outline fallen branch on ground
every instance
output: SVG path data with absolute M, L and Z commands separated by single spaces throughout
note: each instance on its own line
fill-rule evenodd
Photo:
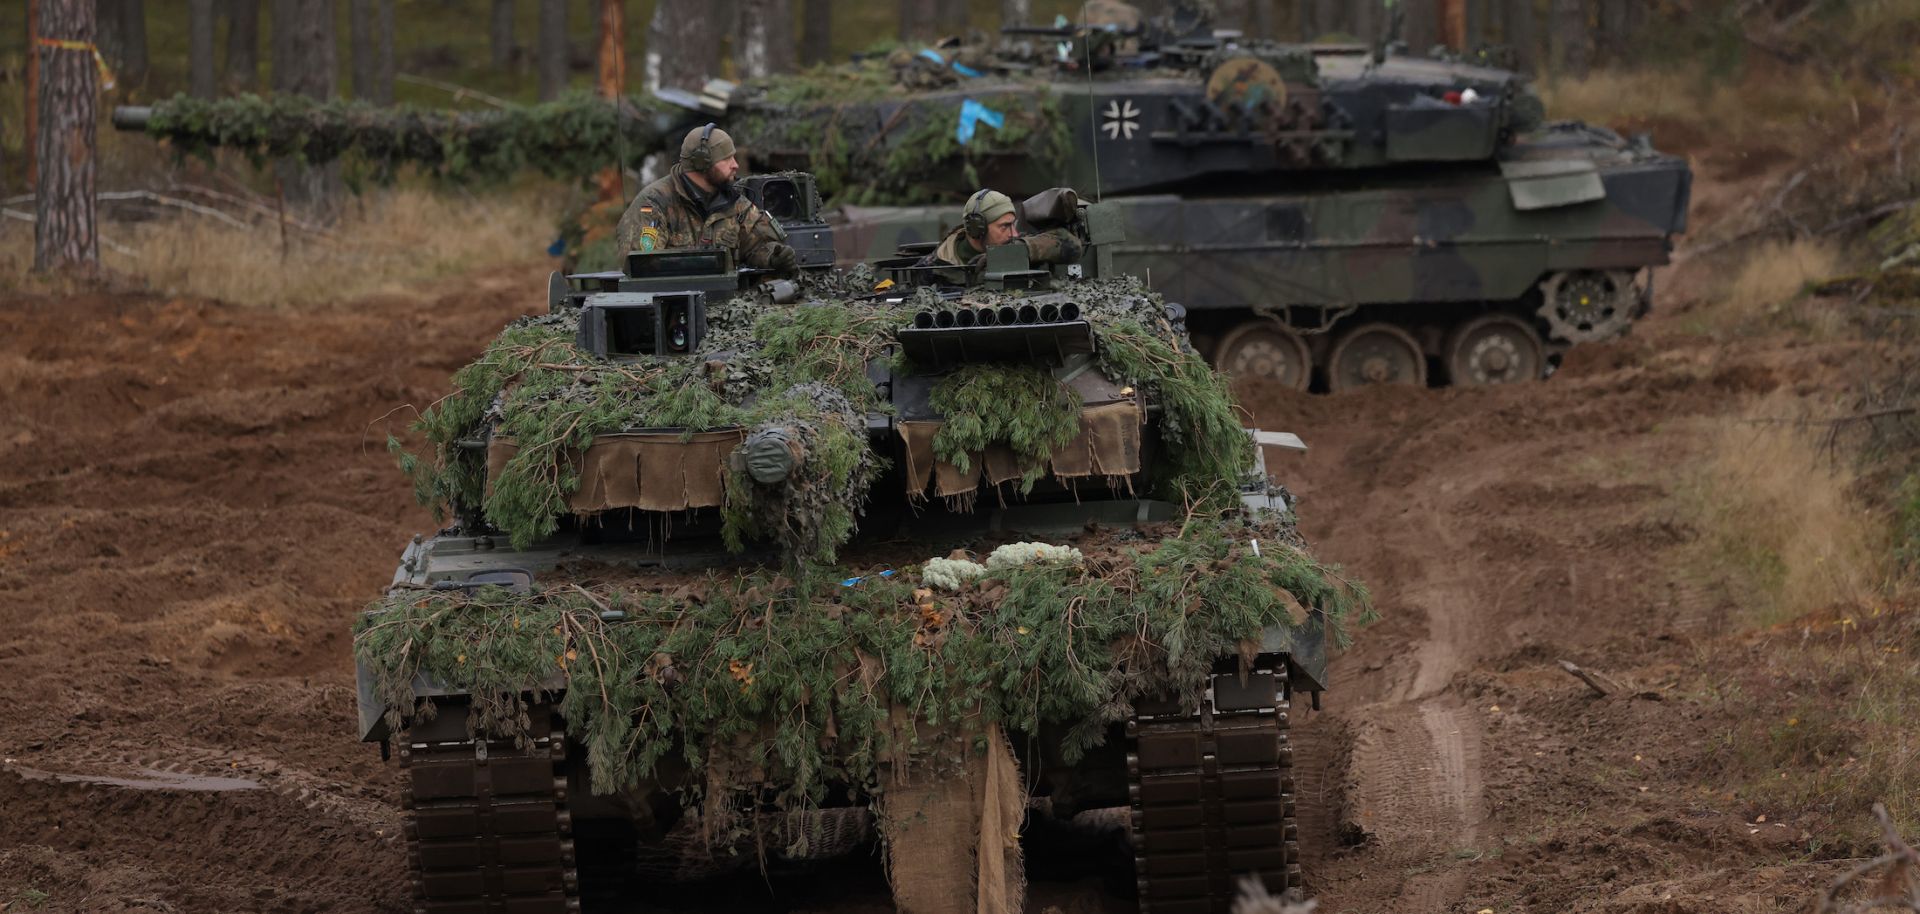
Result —
M 1588 671 L 1566 660 L 1559 660 L 1559 664 L 1562 669 L 1584 683 L 1600 697 L 1605 697 L 1613 692 L 1621 690 L 1618 683 L 1595 671 Z M 1602 685 L 1601 679 L 1606 679 L 1606 684 Z
M 1853 868 L 1835 880 L 1821 896 L 1816 905 L 1816 914 L 1850 914 L 1875 910 L 1903 910 L 1920 913 L 1920 854 L 1899 835 L 1884 804 L 1875 803 L 1871 810 L 1881 824 L 1886 852 Z M 1837 898 L 1859 881 L 1877 872 L 1880 876 L 1866 898 L 1853 902 L 1839 902 Z

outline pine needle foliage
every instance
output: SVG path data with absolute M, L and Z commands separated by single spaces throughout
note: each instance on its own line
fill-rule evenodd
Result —
M 930 391 L 930 405 L 947 418 L 933 440 L 934 455 L 965 472 L 972 470 L 972 456 L 997 443 L 1010 447 L 1025 468 L 1020 485 L 1024 495 L 1045 473 L 1052 451 L 1072 441 L 1080 432 L 1081 398 L 1076 391 L 1057 380 L 1050 371 L 1029 365 L 975 364 L 960 367 L 940 379 Z
M 977 717 L 1040 738 L 1056 738 L 1069 762 L 1099 743 L 1139 697 L 1198 699 L 1216 657 L 1230 656 L 1271 626 L 1339 640 L 1371 614 L 1367 592 L 1290 543 L 1288 532 L 1267 524 L 1196 520 L 1158 540 L 1093 553 L 1084 566 L 1028 565 L 997 573 L 951 594 L 916 593 L 911 572 L 845 587 L 830 583 L 841 571 L 815 570 L 811 584 L 761 570 L 671 587 L 634 580 L 590 586 L 559 584 L 522 595 L 491 587 L 470 592 L 399 589 L 373 605 L 355 630 L 355 656 L 372 674 L 395 727 L 421 703 L 411 689 L 418 676 L 474 698 L 471 726 L 510 736 L 525 694 L 554 689 L 573 736 L 587 747 L 594 791 L 609 792 L 654 780 L 668 761 L 764 774 L 765 783 L 733 785 L 746 792 L 773 791 L 785 807 L 819 803 L 832 784 L 871 791 L 885 765 L 925 750 L 887 723 L 899 712 L 934 728 Z M 685 784 L 683 796 L 693 803 L 701 785 Z
M 1255 446 L 1242 425 L 1239 409 L 1225 377 L 1214 372 L 1196 353 L 1175 344 L 1168 336 L 1152 332 L 1135 320 L 1119 319 L 1104 326 L 1100 335 L 1100 359 L 1109 375 L 1142 386 L 1163 410 L 1160 425 L 1163 495 L 1211 509 L 1226 507 L 1236 497 L 1238 487 L 1255 465 Z
M 405 106 L 383 107 L 356 100 L 321 100 L 287 94 L 237 96 L 213 100 L 178 95 L 154 105 L 144 132 L 166 142 L 181 154 L 209 158 L 220 147 L 242 151 L 256 165 L 287 157 L 318 165 L 342 159 L 368 168 L 377 179 L 389 180 L 407 165 L 449 180 L 497 180 L 529 168 L 562 179 L 586 178 L 625 156 L 630 168 L 665 144 L 656 122 L 675 110 L 656 99 L 625 98 L 626 114 L 620 117 L 608 101 L 580 91 L 552 102 L 489 111 L 463 112 Z
M 414 427 L 432 446 L 430 458 L 411 454 L 396 440 L 388 442 L 421 502 L 458 516 L 466 526 L 502 530 L 519 549 L 554 533 L 581 484 L 576 458 L 600 435 L 640 428 L 677 428 L 690 433 L 725 428 L 787 427 L 803 432 L 808 458 L 784 487 L 757 486 L 737 467 L 726 475 L 725 535 L 736 549 L 756 539 L 773 539 L 798 562 L 829 563 L 852 534 L 882 460 L 867 447 L 864 416 L 889 412 L 868 375 L 869 364 L 889 361 L 900 371 L 892 336 L 921 301 L 899 305 L 856 298 L 872 278 L 835 276 L 816 280 L 823 305 L 776 308 L 747 294 L 710 308 L 707 351 L 730 353 L 722 365 L 696 356 L 608 360 L 592 358 L 573 344 L 579 314 L 566 310 L 513 323 L 476 360 L 456 373 L 453 393 L 424 411 Z M 1160 408 L 1157 496 L 1210 512 L 1231 507 L 1255 456 L 1229 390 L 1160 315 L 1158 297 L 1122 281 L 1085 286 L 1077 295 L 1096 330 L 1101 370 L 1116 380 L 1137 386 Z M 936 457 L 968 472 L 980 452 L 997 445 L 1012 448 L 1023 466 L 1022 493 L 1044 474 L 1050 454 L 1080 433 L 1080 396 L 1041 367 L 984 363 L 956 368 L 934 383 L 930 403 L 946 420 L 934 443 Z M 490 480 L 485 455 L 489 437 L 511 440 L 519 449 Z M 1017 293 L 975 294 L 982 306 L 1024 301 Z
M 390 441 L 421 502 L 468 517 L 483 517 L 521 549 L 554 533 L 581 481 L 573 457 L 602 435 L 637 428 L 680 428 L 688 432 L 784 423 L 812 434 L 811 458 L 783 493 L 749 485 L 729 485 L 729 494 L 741 500 L 725 509 L 729 540 L 740 546 L 757 535 L 772 535 L 806 561 L 831 561 L 836 547 L 847 538 L 878 462 L 867 450 L 862 419 L 868 412 L 883 409 L 864 373 L 867 359 L 881 354 L 898 319 L 887 308 L 820 308 L 791 309 L 754 324 L 738 363 L 754 384 L 716 384 L 705 362 L 689 357 L 661 357 L 616 361 L 592 358 L 573 343 L 577 315 L 565 313 L 522 320 L 502 333 L 480 358 L 456 373 L 453 393 L 423 412 L 415 427 L 433 446 L 434 457 L 426 462 Z M 483 442 L 489 431 L 519 447 L 495 478 L 487 480 Z M 801 506 L 814 515 L 775 523 L 777 511 Z

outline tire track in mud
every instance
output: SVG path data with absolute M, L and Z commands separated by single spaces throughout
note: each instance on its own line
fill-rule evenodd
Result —
M 1355 434 L 1319 420 L 1274 422 L 1263 414 L 1263 426 L 1315 432 L 1310 459 L 1283 472 L 1305 495 L 1304 529 L 1318 556 L 1347 566 L 1373 587 L 1383 620 L 1331 664 L 1326 735 L 1351 734 L 1344 773 L 1330 752 L 1308 748 L 1306 758 L 1324 763 L 1329 770 L 1303 779 L 1304 788 L 1334 799 L 1333 780 L 1345 776 L 1341 810 L 1307 814 L 1302 820 L 1318 856 L 1332 852 L 1343 828 L 1359 827 L 1368 839 L 1362 852 L 1321 858 L 1310 892 L 1332 911 L 1440 912 L 1463 899 L 1467 874 L 1455 858 L 1474 849 L 1487 816 L 1482 769 L 1483 726 L 1474 708 L 1450 687 L 1457 673 L 1497 642 L 1502 592 L 1476 574 L 1473 546 L 1457 537 L 1448 519 L 1458 517 L 1457 502 L 1475 490 L 1410 443 L 1420 427 L 1436 421 L 1433 411 L 1419 411 L 1404 425 L 1353 426 Z M 1454 479 L 1451 485 L 1429 486 L 1422 477 Z M 1397 395 L 1417 400 L 1428 392 L 1405 391 Z M 1355 407 L 1373 412 L 1378 404 Z

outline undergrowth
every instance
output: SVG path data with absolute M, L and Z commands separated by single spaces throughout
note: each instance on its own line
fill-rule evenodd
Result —
M 162 294 L 266 306 L 306 306 L 336 303 L 376 294 L 418 294 L 421 283 L 462 276 L 478 269 L 541 260 L 553 230 L 548 202 L 555 188 L 541 184 L 484 198 L 412 187 L 371 191 L 348 201 L 335 222 L 321 233 L 290 226 L 285 242 L 271 215 L 241 226 L 184 211 L 138 221 L 109 218 L 118 210 L 107 210 L 99 225 L 102 264 L 109 273 Z M 33 288 L 45 280 L 30 272 L 33 238 L 31 226 L 18 225 L 0 233 L 0 287 Z

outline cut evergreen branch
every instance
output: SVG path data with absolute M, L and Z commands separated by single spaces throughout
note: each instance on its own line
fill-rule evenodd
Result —
M 571 733 L 587 747 L 595 792 L 611 792 L 653 779 L 676 757 L 696 769 L 724 761 L 728 771 L 764 771 L 786 806 L 818 803 L 832 784 L 873 789 L 886 760 L 914 747 L 898 745 L 887 723 L 896 710 L 935 727 L 975 715 L 1037 738 L 1056 738 L 1069 762 L 1098 744 L 1141 696 L 1196 700 L 1215 661 L 1274 627 L 1345 639 L 1348 628 L 1371 616 L 1367 594 L 1291 543 L 1290 532 L 1274 525 L 1197 519 L 1134 547 L 1105 546 L 1080 567 L 1041 563 L 998 571 L 951 594 L 915 593 L 913 568 L 888 578 L 868 576 L 850 588 L 829 583 L 850 570 L 813 569 L 811 581 L 795 581 L 770 570 L 711 576 L 694 585 L 629 578 L 588 587 L 557 583 L 524 595 L 490 587 L 471 592 L 400 589 L 375 604 L 356 629 L 355 650 L 398 726 L 418 703 L 412 690 L 418 676 L 474 698 L 471 727 L 498 735 L 513 735 L 528 695 L 556 689 Z M 605 621 L 608 609 L 624 612 L 622 621 Z
M 1081 400 L 1079 394 L 1044 369 L 1032 366 L 999 364 L 963 365 L 940 379 L 932 388 L 929 404 L 946 418 L 933 440 L 935 456 L 965 472 L 972 470 L 972 457 L 993 445 L 1008 445 L 1024 467 L 1021 483 L 1023 495 L 1045 474 L 1052 451 L 1072 441 L 1080 431 Z

